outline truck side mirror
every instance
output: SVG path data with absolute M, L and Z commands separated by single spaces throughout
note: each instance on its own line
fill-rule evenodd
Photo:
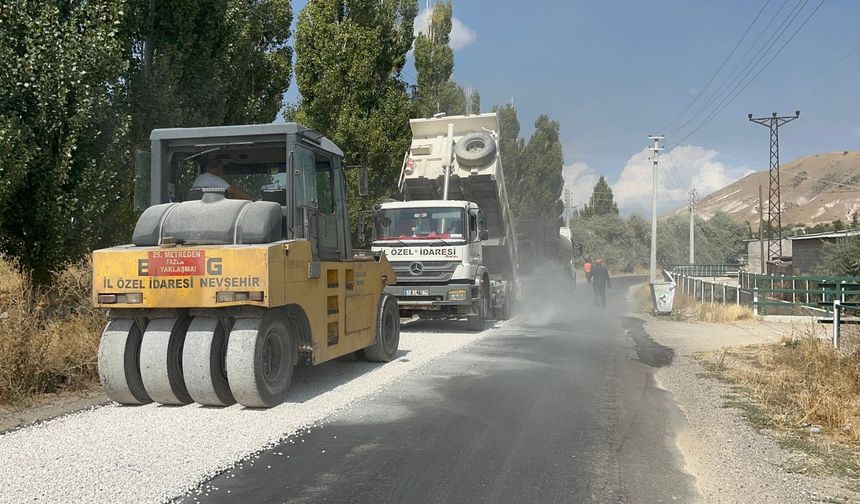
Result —
M 489 237 L 489 233 L 487 229 L 481 229 L 479 233 L 479 240 L 483 241 L 488 239 Z
M 135 166 L 133 207 L 135 212 L 142 212 L 150 206 L 151 172 L 151 155 L 149 151 L 140 150 L 136 152 Z
M 360 197 L 365 197 L 369 195 L 368 178 L 368 169 L 366 165 L 362 165 L 359 169 L 358 180 L 358 189 Z

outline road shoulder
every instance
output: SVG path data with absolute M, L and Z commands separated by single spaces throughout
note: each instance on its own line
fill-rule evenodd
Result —
M 655 374 L 658 384 L 672 393 L 686 421 L 677 438 L 677 445 L 685 459 L 685 469 L 696 477 L 696 485 L 703 502 L 770 502 L 793 503 L 822 502 L 860 502 L 860 495 L 848 488 L 849 482 L 841 478 L 800 474 L 796 469 L 804 466 L 805 453 L 782 448 L 772 433 L 758 430 L 744 420 L 741 410 L 725 406 L 726 399 L 732 395 L 731 386 L 712 378 L 693 355 L 698 352 L 736 346 L 778 342 L 790 328 L 778 323 L 766 322 L 719 324 L 679 322 L 646 316 L 635 315 L 644 321 L 647 334 L 658 343 L 675 349 L 676 357 L 671 366 L 659 369 Z
M 100 387 L 82 390 L 40 395 L 19 404 L 0 406 L 0 435 L 18 429 L 73 413 L 110 403 L 107 397 Z

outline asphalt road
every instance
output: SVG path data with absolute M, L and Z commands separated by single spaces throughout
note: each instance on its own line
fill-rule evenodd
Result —
M 314 428 L 293 437 L 207 482 L 183 501 L 283 503 L 469 503 L 690 502 L 695 496 L 692 477 L 684 473 L 673 440 L 681 416 L 668 393 L 656 387 L 652 368 L 671 363 L 672 351 L 653 342 L 644 334 L 640 322 L 623 316 L 626 287 L 643 279 L 617 279 L 609 293 L 609 308 L 594 308 L 590 291 L 582 286 L 572 295 L 566 290 L 547 288 L 548 282 L 532 282 L 526 297 L 532 301 L 519 307 L 518 320 L 456 354 L 438 360 Z M 412 324 L 410 331 L 451 331 L 452 324 L 423 322 Z

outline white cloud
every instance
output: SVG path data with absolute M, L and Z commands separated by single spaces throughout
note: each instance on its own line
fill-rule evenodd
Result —
M 687 201 L 687 192 L 689 188 L 696 188 L 701 198 L 753 172 L 745 166 L 729 166 L 717 160 L 719 152 L 694 145 L 683 145 L 662 153 L 659 162 L 658 185 L 658 212 L 662 213 L 682 205 Z M 614 199 L 624 214 L 636 212 L 650 216 L 652 176 L 652 164 L 650 158 L 650 151 L 643 149 L 628 160 L 617 181 L 612 186 Z M 562 169 L 566 187 L 572 190 L 575 204 L 587 203 L 594 185 L 601 175 L 585 163 L 574 163 Z
M 717 160 L 719 152 L 694 145 L 682 145 L 661 154 L 659 162 L 658 183 L 658 211 L 663 212 L 683 204 L 687 199 L 687 193 L 690 188 L 696 188 L 701 198 L 727 185 L 752 172 L 745 166 L 729 166 Z M 644 149 L 630 158 L 624 168 L 617 183 L 613 185 L 613 191 L 619 206 L 628 210 L 650 213 L 650 207 L 652 176 L 652 163 L 650 159 L 651 152 Z
M 453 50 L 458 50 L 464 48 L 472 44 L 477 40 L 477 36 L 476 32 L 465 24 L 457 17 L 452 17 L 452 28 L 450 36 L 450 44 Z M 430 11 L 424 8 L 416 17 L 414 23 L 414 33 L 416 36 L 420 33 L 426 32 L 428 24 Z
M 588 165 L 582 162 L 577 162 L 563 168 L 564 188 L 571 190 L 572 204 L 577 205 L 581 208 L 583 204 L 588 202 L 594 186 L 599 179 L 599 175 Z

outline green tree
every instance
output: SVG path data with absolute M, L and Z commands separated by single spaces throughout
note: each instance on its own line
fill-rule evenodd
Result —
M 580 213 L 571 220 L 574 241 L 583 244 L 583 251 L 586 256 L 603 258 L 611 268 L 622 271 L 629 271 L 648 266 L 650 257 L 650 222 L 636 214 L 624 219 L 611 212 L 586 216 Z M 734 263 L 744 247 L 745 225 L 734 221 L 726 214 L 717 212 L 710 220 L 696 219 L 696 253 L 697 263 L 710 264 Z M 689 220 L 682 216 L 672 216 L 659 220 L 657 228 L 657 261 L 662 268 L 689 262 Z
M 644 240 L 639 234 L 642 230 L 640 224 L 645 220 L 638 216 L 634 216 L 626 220 L 615 214 L 604 214 L 587 217 L 575 216 L 571 219 L 571 228 L 575 243 L 582 243 L 584 257 L 601 258 L 613 272 L 631 272 L 647 263 L 649 257 L 648 238 Z
M 118 34 L 125 17 L 125 1 L 77 2 L 48 2 L 37 0 L 17 0 L 0 5 L 0 135 L 0 251 L 18 260 L 21 267 L 40 283 L 48 281 L 51 271 L 93 247 L 115 242 L 117 232 L 127 230 L 121 226 L 125 178 L 120 173 L 121 167 L 129 165 L 128 138 L 129 119 L 123 89 L 127 44 Z
M 520 125 L 515 107 L 509 104 L 504 106 L 495 106 L 492 111 L 497 114 L 500 125 L 499 139 L 500 151 L 500 157 L 502 164 L 506 187 L 509 195 L 517 193 L 521 179 L 521 171 L 520 160 L 525 147 L 525 141 L 520 135 Z
M 476 90 L 472 90 L 468 98 L 468 112 L 472 114 L 480 114 L 481 104 L 480 93 Z
M 151 0 L 128 0 L 129 14 L 125 29 L 130 40 L 128 80 L 130 87 L 135 147 L 147 147 L 150 130 L 154 128 L 256 123 L 273 122 L 283 105 L 283 95 L 290 83 L 292 49 L 286 44 L 291 34 L 292 13 L 290 0 L 188 0 L 181 2 L 155 2 Z
M 860 276 L 860 236 L 852 236 L 840 238 L 823 246 L 822 262 L 817 273 L 824 275 L 845 276 Z
M 444 112 L 450 115 L 464 114 L 467 109 L 467 99 L 463 88 L 451 79 L 454 66 L 454 57 L 450 42 L 453 11 L 451 1 L 443 1 L 436 4 L 429 18 L 429 26 L 414 39 L 414 57 L 417 80 L 416 108 L 419 115 L 427 117 L 439 112 Z M 477 97 L 477 108 L 474 102 L 469 104 L 476 111 L 480 109 L 479 95 L 472 94 Z
M 614 201 L 612 189 L 606 181 L 604 176 L 601 176 L 595 185 L 588 203 L 584 205 L 580 212 L 585 217 L 596 215 L 603 215 L 610 214 L 619 215 L 619 210 L 617 205 Z
M 409 123 L 413 110 L 401 73 L 413 40 L 413 24 L 417 11 L 417 0 L 312 0 L 301 11 L 296 31 L 295 48 L 296 52 L 295 73 L 302 100 L 290 114 L 298 121 L 326 135 L 344 151 L 344 160 L 347 165 L 366 164 L 370 169 L 371 203 L 393 193 L 410 136 Z M 351 206 L 354 211 L 361 204 L 357 198 L 351 198 Z
M 564 209 L 560 199 L 563 188 L 562 172 L 564 160 L 559 135 L 559 123 L 542 114 L 535 122 L 535 130 L 525 147 L 520 158 L 515 179 L 513 194 L 509 196 L 514 214 L 519 217 L 558 217 Z
M 696 219 L 696 256 L 697 262 L 702 262 L 706 264 L 735 263 L 739 254 L 745 252 L 743 240 L 746 236 L 746 227 L 743 223 L 737 222 L 724 212 L 716 212 L 709 220 Z M 689 222 L 685 231 L 689 233 Z M 689 242 L 688 233 L 685 239 Z

